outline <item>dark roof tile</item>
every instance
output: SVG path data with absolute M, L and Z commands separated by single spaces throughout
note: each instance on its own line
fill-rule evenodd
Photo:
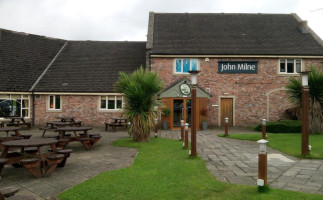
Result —
M 299 23 L 296 18 L 291 14 L 192 14 L 186 13 L 182 14 L 176 13 L 155 13 L 153 30 L 148 32 L 153 34 L 153 41 L 151 54 L 169 54 L 178 55 L 182 54 L 193 55 L 285 55 L 323 55 L 323 47 L 308 33 L 302 33 L 299 28 Z

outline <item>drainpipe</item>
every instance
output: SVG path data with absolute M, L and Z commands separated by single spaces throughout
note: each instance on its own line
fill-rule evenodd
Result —
M 32 93 L 32 126 L 35 126 L 35 95 L 33 90 Z

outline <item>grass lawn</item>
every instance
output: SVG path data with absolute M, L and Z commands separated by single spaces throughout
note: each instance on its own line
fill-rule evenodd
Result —
M 247 186 L 224 183 L 217 181 L 215 177 L 206 169 L 205 161 L 199 158 L 189 158 L 187 150 L 182 149 L 182 142 L 168 139 L 157 138 L 153 138 L 147 143 L 136 143 L 129 139 L 117 140 L 114 145 L 138 148 L 139 152 L 132 166 L 125 168 L 102 173 L 97 176 L 78 185 L 60 194 L 59 197 L 61 200 L 104 199 L 138 199 L 142 200 L 147 199 L 190 199 L 194 200 L 199 199 L 269 199 L 322 199 L 322 195 L 318 195 L 301 193 L 276 189 L 271 189 L 266 193 L 259 193 L 256 186 Z
M 268 146 L 285 153 L 293 156 L 300 157 L 301 157 L 301 135 L 300 133 L 290 134 L 292 133 L 284 134 L 273 134 L 267 133 L 268 141 L 269 141 Z M 310 135 L 309 138 L 309 143 L 312 147 L 312 149 L 309 156 L 306 156 L 306 158 L 323 159 L 323 135 Z M 257 134 L 231 134 L 230 133 L 229 138 L 244 140 L 247 140 L 256 141 L 261 139 L 261 133 Z

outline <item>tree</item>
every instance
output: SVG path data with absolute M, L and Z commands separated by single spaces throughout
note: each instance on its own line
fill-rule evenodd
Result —
M 309 89 L 310 103 L 310 114 L 309 125 L 310 133 L 323 133 L 323 73 L 315 69 L 315 67 L 311 67 L 311 72 L 308 78 Z M 293 78 L 291 78 L 287 86 L 287 92 L 291 101 L 295 106 L 296 114 L 299 119 L 301 118 L 301 114 L 302 92 L 302 87 L 301 80 Z
M 131 74 L 129 74 L 122 72 L 119 73 L 119 78 L 115 85 L 117 91 L 124 94 L 126 101 L 125 110 L 124 114 L 130 122 L 130 131 L 132 134 L 134 141 L 141 142 L 148 141 L 150 136 L 150 132 L 154 127 L 154 121 L 156 114 L 153 109 L 157 104 L 157 94 L 161 91 L 163 87 L 163 83 L 156 73 L 146 71 L 142 66 L 138 69 Z

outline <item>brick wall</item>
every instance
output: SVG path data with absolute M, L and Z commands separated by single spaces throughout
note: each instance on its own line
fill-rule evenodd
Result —
M 288 75 L 279 75 L 278 72 L 279 59 L 271 58 L 255 58 L 251 59 L 231 58 L 217 59 L 219 58 L 210 58 L 207 63 L 204 58 L 200 58 L 199 61 L 201 73 L 198 76 L 198 84 L 202 89 L 210 88 L 210 92 L 212 96 L 209 102 L 208 109 L 209 109 L 208 120 L 209 124 L 218 126 L 220 109 L 220 97 L 234 97 L 235 103 L 235 112 L 234 114 L 236 126 L 245 126 L 254 125 L 260 122 L 261 119 L 269 117 L 269 120 L 279 120 L 284 118 L 284 110 L 292 106 L 291 105 L 284 90 L 284 88 L 290 77 L 299 77 L 298 75 L 294 76 Z M 218 61 L 258 61 L 258 74 L 218 74 Z M 189 78 L 189 75 L 183 75 L 173 74 L 173 66 L 174 58 L 152 58 L 151 65 L 152 71 L 158 72 L 159 75 L 165 83 L 166 87 L 173 82 L 185 76 Z M 303 59 L 303 67 L 308 68 L 313 65 L 323 70 L 323 59 Z M 211 106 L 213 105 L 219 105 L 219 106 Z
M 62 111 L 48 111 L 47 108 L 48 95 L 41 95 L 40 99 L 35 99 L 35 125 L 41 126 L 45 126 L 47 121 L 56 121 L 56 116 L 75 116 L 77 121 L 82 121 L 84 125 L 93 126 L 104 126 L 104 122 L 108 120 L 109 118 L 113 117 L 117 117 L 121 116 L 121 112 L 115 111 L 99 111 L 98 106 L 99 96 L 82 95 L 74 95 L 76 96 L 68 95 L 61 95 L 62 103 Z

